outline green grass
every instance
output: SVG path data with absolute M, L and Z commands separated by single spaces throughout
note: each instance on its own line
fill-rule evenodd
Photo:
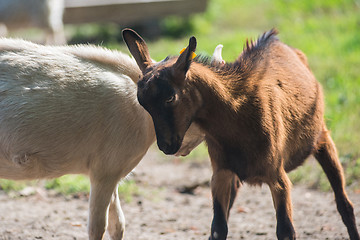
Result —
M 90 182 L 88 177 L 80 175 L 66 175 L 59 178 L 49 180 L 45 182 L 45 189 L 53 189 L 62 194 L 67 195 L 77 193 L 90 193 Z M 133 195 L 140 194 L 140 190 L 136 185 L 134 180 L 129 180 L 125 179 L 119 183 L 118 189 L 119 197 L 127 202 L 131 202 Z
M 198 43 L 197 52 L 211 54 L 218 43 L 224 44 L 223 56 L 226 61 L 231 62 L 239 55 L 247 38 L 253 39 L 265 31 L 275 27 L 280 31 L 279 38 L 284 42 L 303 51 L 307 55 L 310 66 L 316 77 L 321 83 L 324 89 L 326 109 L 325 116 L 328 127 L 337 146 L 341 161 L 345 169 L 347 183 L 358 188 L 360 181 L 360 127 L 359 121 L 360 111 L 360 0 L 260 0 L 209 0 L 207 12 L 191 16 L 187 19 L 172 17 L 164 19 L 160 25 L 163 29 L 164 34 L 161 38 L 154 40 L 146 39 L 152 57 L 158 61 L 169 55 L 177 55 L 180 50 L 188 44 L 189 36 L 193 35 L 197 37 Z M 128 52 L 120 37 L 120 28 L 111 24 L 92 25 L 69 27 L 66 32 L 73 36 L 74 41 L 79 41 L 87 36 L 96 43 L 115 49 Z M 306 165 L 290 174 L 293 182 L 299 182 L 325 189 L 329 186 L 318 164 L 310 160 Z M 45 185 L 49 188 L 54 188 L 61 192 L 70 193 L 78 191 L 89 191 L 89 186 L 87 182 L 73 176 L 65 177 L 50 181 Z M 201 145 L 187 157 L 185 161 L 202 161 L 208 159 L 206 147 Z M 23 183 L 15 183 L 10 181 L 0 180 L 0 187 L 4 189 L 20 189 Z M 123 186 L 123 192 L 137 192 L 135 182 L 130 182 L 128 186 Z
M 75 194 L 82 193 L 86 194 L 90 192 L 90 182 L 88 177 L 81 175 L 67 175 L 54 179 L 43 181 L 15 181 L 3 179 L 0 180 L 0 189 L 7 193 L 15 191 L 19 191 L 23 189 L 28 186 L 32 186 L 43 187 L 49 190 L 54 190 L 58 193 L 65 195 L 70 195 Z M 136 184 L 134 180 L 123 179 L 119 184 L 118 189 L 119 197 L 126 202 L 131 202 L 134 195 L 138 195 L 141 194 L 140 190 Z
M 19 191 L 25 188 L 27 186 L 32 185 L 35 183 L 32 181 L 15 181 L 4 179 L 0 179 L 0 190 L 4 191 L 8 193 L 11 191 Z
M 80 175 L 66 175 L 59 178 L 54 179 L 46 181 L 45 186 L 46 189 L 53 189 L 60 193 L 67 195 L 69 194 L 80 193 L 85 193 L 90 191 L 90 185 L 89 180 L 87 177 Z
M 125 202 L 131 202 L 133 198 L 134 195 L 138 195 L 142 193 L 141 192 L 139 188 L 136 184 L 134 180 L 124 180 L 119 184 L 118 193 L 119 191 L 119 196 L 120 198 L 125 200 Z

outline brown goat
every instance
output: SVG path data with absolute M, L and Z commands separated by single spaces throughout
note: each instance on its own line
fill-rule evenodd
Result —
M 292 221 L 292 206 L 290 196 L 291 183 L 286 173 L 301 165 L 309 155 L 313 154 L 324 170 L 334 191 L 338 210 L 352 240 L 359 240 L 352 205 L 345 192 L 345 184 L 342 167 L 338 159 L 335 146 L 326 127 L 323 116 L 323 102 L 322 89 L 308 67 L 305 55 L 301 51 L 292 48 L 279 41 L 276 36 L 277 30 L 272 30 L 265 33 L 255 42 L 247 42 L 244 50 L 234 63 L 216 66 L 199 58 L 192 59 L 192 54 L 196 48 L 196 38 L 191 36 L 187 49 L 178 57 L 168 58 L 157 64 L 152 63 L 146 44 L 140 36 L 130 29 L 123 30 L 123 38 L 143 73 L 143 78 L 138 83 L 138 101 L 151 114 L 155 127 L 158 146 L 166 154 L 173 154 L 179 149 L 185 132 L 192 122 L 197 123 L 204 132 L 213 170 L 211 186 L 212 190 L 214 215 L 211 230 L 211 239 L 226 239 L 228 230 L 227 223 L 230 209 L 240 185 L 238 180 L 252 184 L 266 183 L 270 186 L 277 218 L 277 239 L 295 239 L 296 236 Z

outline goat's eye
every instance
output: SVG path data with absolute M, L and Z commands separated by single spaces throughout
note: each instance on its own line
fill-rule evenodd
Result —
M 171 95 L 173 96 L 168 97 L 165 102 L 168 103 L 172 103 L 175 99 L 175 95 Z

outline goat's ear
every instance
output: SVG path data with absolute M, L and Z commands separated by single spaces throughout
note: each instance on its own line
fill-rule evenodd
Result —
M 189 44 L 187 48 L 182 52 L 174 66 L 178 72 L 179 70 L 185 74 L 189 68 L 192 60 L 194 56 L 193 56 L 196 49 L 196 44 L 197 46 L 196 39 L 193 35 L 189 40 Z
M 129 50 L 135 59 L 141 71 L 144 72 L 145 70 L 152 62 L 147 46 L 145 42 L 134 30 L 126 28 L 122 32 L 123 39 L 127 46 Z

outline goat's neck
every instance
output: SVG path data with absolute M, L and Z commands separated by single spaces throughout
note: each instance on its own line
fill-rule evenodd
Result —
M 239 87 L 239 83 L 234 85 L 234 82 L 238 80 L 225 76 L 225 77 L 214 72 L 201 64 L 196 64 L 196 66 L 192 67 L 188 73 L 189 83 L 200 93 L 202 100 L 202 106 L 195 117 L 195 121 L 207 132 L 211 132 L 214 129 L 219 129 L 218 126 L 224 123 L 229 124 L 233 123 L 234 124 L 238 123 L 241 116 L 242 107 L 247 100 L 245 87 Z

